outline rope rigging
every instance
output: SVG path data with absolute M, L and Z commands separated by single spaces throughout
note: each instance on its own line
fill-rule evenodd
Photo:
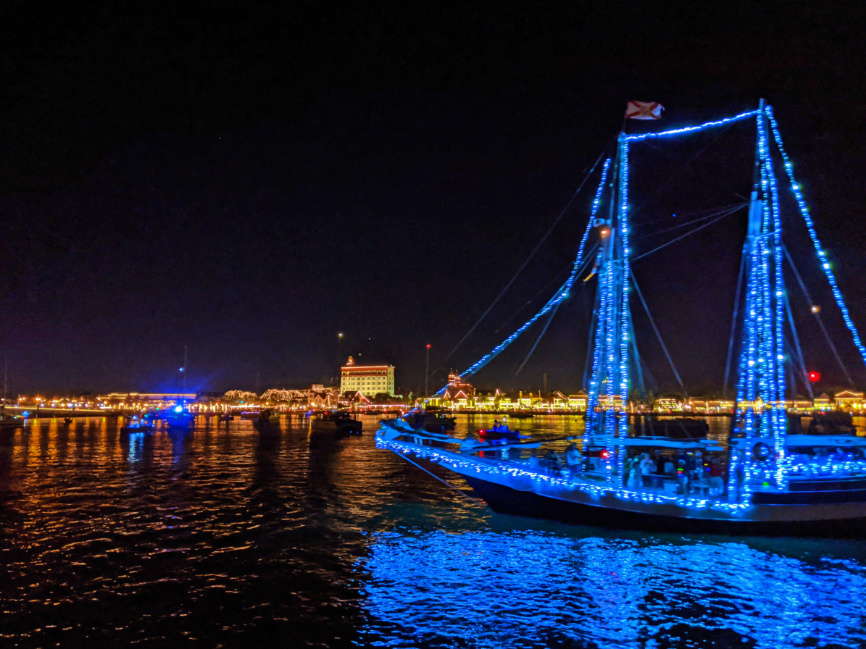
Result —
M 685 391 L 684 384 L 632 272 L 629 264 L 662 250 L 718 222 L 749 205 L 749 244 L 741 259 L 725 369 L 723 393 L 726 398 L 739 320 L 741 316 L 743 345 L 741 349 L 736 404 L 774 403 L 769 412 L 776 447 L 785 431 L 784 413 L 779 404 L 785 399 L 785 350 L 793 371 L 811 394 L 803 352 L 782 277 L 780 251 L 784 254 L 808 302 L 812 302 L 801 276 L 781 240 L 781 220 L 778 193 L 770 148 L 773 137 L 789 178 L 796 200 L 841 314 L 865 362 L 866 353 L 816 234 L 770 108 L 761 103 L 760 109 L 694 127 L 634 135 L 621 134 L 616 180 L 607 185 L 607 175 L 612 159 L 606 159 L 590 216 L 568 278 L 532 318 L 460 375 L 468 376 L 482 369 L 541 317 L 550 316 L 514 375 L 519 374 L 535 351 L 579 274 L 594 262 L 602 267 L 620 264 L 620 271 L 607 270 L 602 287 L 601 269 L 591 331 L 598 331 L 591 337 L 584 372 L 585 386 L 593 352 L 593 389 L 599 406 L 602 398 L 612 406 L 617 398 L 615 409 L 625 408 L 629 366 L 634 364 L 640 378 L 643 359 L 638 355 L 628 303 L 629 286 L 636 292 L 679 386 Z M 630 234 L 629 218 L 636 210 L 628 204 L 628 143 L 655 140 L 670 136 L 696 132 L 706 128 L 722 126 L 757 116 L 758 136 L 755 183 L 751 201 L 725 206 L 707 214 L 703 211 L 691 212 L 695 218 L 636 236 Z M 546 241 L 600 163 L 601 155 L 567 204 L 521 266 L 471 328 L 444 359 L 450 358 L 495 306 Z M 628 242 L 685 229 L 689 230 L 633 257 Z M 820 316 L 812 312 L 834 356 L 852 388 L 854 383 Z M 602 241 L 583 254 L 591 228 L 602 225 Z M 496 328 L 496 333 L 548 289 L 550 282 Z M 610 216 L 596 220 L 602 194 L 610 195 Z M 596 250 L 603 247 L 605 235 L 618 242 L 615 255 L 612 246 L 596 259 Z M 745 434 L 755 430 L 754 417 L 764 415 L 751 411 L 751 423 L 747 412 Z M 600 316 L 599 295 L 607 291 L 605 317 Z M 605 430 L 617 431 L 621 427 L 604 415 Z M 696 159 L 719 138 L 721 133 L 691 158 Z M 602 379 L 609 384 L 605 397 L 600 392 Z M 784 325 L 786 315 L 791 338 L 787 338 Z M 786 479 L 782 470 L 777 477 L 780 485 Z M 739 303 L 744 292 L 747 298 L 744 309 Z M 595 365 L 597 360 L 606 366 L 600 371 Z M 599 346 L 606 346 L 606 351 L 599 357 Z M 653 192 L 658 195 L 669 181 Z
M 447 361 L 484 319 L 507 291 L 535 255 L 565 214 L 569 209 L 581 191 L 604 157 L 605 151 L 602 151 L 569 200 L 560 212 L 552 224 L 511 278 L 489 306 L 467 332 L 445 357 L 442 361 Z M 607 169 L 607 165 L 605 165 L 605 173 Z
M 745 207 L 747 204 L 743 203 L 733 207 L 722 210 L 710 216 L 716 216 L 712 220 L 706 223 L 651 250 L 633 258 L 632 261 L 636 261 L 641 259 L 685 238 L 721 220 Z
M 600 205 L 602 192 L 606 183 L 611 160 L 607 158 L 604 163 L 600 181 L 593 201 L 589 219 L 578 248 L 578 252 L 574 262 L 572 271 L 567 280 L 547 302 L 540 311 L 490 352 L 466 370 L 462 372 L 460 376 L 468 376 L 474 374 L 502 352 L 512 343 L 538 319 L 546 314 L 569 295 L 569 291 L 579 270 L 582 266 L 585 245 Z M 442 394 L 448 386 L 443 386 L 436 394 Z
M 737 318 L 743 281 L 746 258 L 745 251 L 742 256 L 738 276 L 731 327 L 726 363 L 725 374 L 723 385 L 723 398 L 727 398 L 727 393 L 729 374 L 731 366 L 732 355 L 735 335 L 737 322 Z
M 643 306 L 647 316 L 661 346 L 672 370 L 681 388 L 685 391 L 684 385 L 679 373 L 674 364 L 671 356 L 663 340 L 659 330 L 649 310 L 648 306 L 638 285 L 634 274 L 630 270 L 630 275 L 631 283 L 635 290 Z
M 820 312 L 813 312 L 813 315 L 819 326 L 838 364 L 845 376 L 850 386 L 854 388 L 854 383 L 835 345 L 830 337 L 821 317 Z M 783 248 L 786 259 L 805 297 L 809 304 L 814 304 L 802 278 L 791 257 L 787 248 Z

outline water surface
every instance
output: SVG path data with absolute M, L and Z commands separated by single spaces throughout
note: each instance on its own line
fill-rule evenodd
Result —
M 47 420 L 0 434 L 0 641 L 3 647 L 98 646 L 319 647 L 866 647 L 866 549 L 857 541 L 738 538 L 653 534 L 564 525 L 499 515 L 373 444 L 374 418 L 365 419 L 365 435 L 341 439 L 309 431 L 299 418 L 284 418 L 279 429 L 260 434 L 247 420 L 221 424 L 200 419 L 190 434 L 121 435 L 115 420 L 79 419 L 70 426 Z M 582 424 L 576 417 L 538 417 L 518 424 L 538 436 L 555 437 L 578 432 Z M 492 423 L 492 417 L 462 416 L 459 434 Z

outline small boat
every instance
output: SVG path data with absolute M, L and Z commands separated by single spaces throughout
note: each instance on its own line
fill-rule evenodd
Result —
M 71 425 L 73 421 L 71 417 L 65 417 L 63 421 L 64 421 L 64 424 L 69 425 Z
M 19 415 L 12 415 L 4 412 L 0 412 L 0 429 L 12 429 L 22 427 L 24 426 L 24 417 Z
M 280 420 L 280 413 L 270 409 L 265 409 L 260 412 L 258 417 L 253 422 L 253 426 L 260 431 L 266 431 L 279 430 Z
M 511 414 L 510 417 L 516 419 L 527 419 L 532 418 L 535 414 L 528 412 L 517 412 Z
M 344 411 L 338 411 L 310 417 L 311 430 L 318 432 L 333 432 L 343 435 L 354 435 L 361 434 L 363 430 L 363 423 L 359 420 L 354 418 Z
M 229 422 L 227 421 L 232 421 L 235 417 L 231 414 L 227 413 L 226 414 L 220 415 L 219 420 L 222 421 Z
M 162 413 L 162 418 L 165 422 L 167 428 L 178 430 L 185 429 L 187 430 L 192 428 L 194 424 L 194 414 L 192 413 L 182 405 L 177 405 L 172 408 L 167 410 Z
M 432 408 L 425 410 L 413 410 L 407 416 L 412 417 L 415 427 L 424 429 L 432 432 L 436 432 L 454 429 L 456 425 L 456 418 L 448 416 Z
M 152 432 L 155 427 L 153 421 L 153 414 L 149 413 L 145 415 L 133 415 L 125 418 L 120 430 L 124 433 L 139 433 Z
M 521 435 L 520 431 L 510 429 L 508 425 L 497 422 L 489 429 L 479 429 L 478 432 L 479 436 L 486 441 L 503 439 L 510 440 L 517 440 L 529 437 L 528 435 Z

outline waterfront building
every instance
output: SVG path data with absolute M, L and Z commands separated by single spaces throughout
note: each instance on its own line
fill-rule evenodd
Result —
M 185 402 L 192 402 L 196 400 L 197 393 L 143 393 L 132 392 L 128 393 L 113 393 L 96 397 L 97 401 L 102 409 L 128 408 L 132 409 L 151 408 L 159 409 Z
M 707 400 L 703 399 L 690 398 L 688 401 L 687 408 L 689 410 L 696 413 L 704 413 L 708 411 L 708 405 Z
M 475 389 L 470 383 L 463 381 L 460 375 L 453 372 L 449 373 L 448 384 L 443 395 L 443 399 L 452 400 L 469 399 L 475 395 Z
M 849 411 L 862 411 L 864 408 L 864 392 L 844 391 L 835 395 L 834 399 L 837 408 Z
M 343 397 L 340 402 L 342 405 L 351 406 L 364 406 L 372 404 L 372 400 L 360 391 L 347 391 L 343 393 Z
M 353 357 L 349 356 L 346 365 L 341 367 L 341 378 L 340 389 L 341 393 L 354 392 L 361 392 L 368 395 L 374 396 L 381 393 L 386 393 L 390 396 L 395 396 L 395 381 L 394 377 L 395 369 L 394 365 L 377 365 L 363 366 L 355 364 Z
M 270 389 L 263 393 L 259 399 L 267 405 L 274 403 L 286 404 L 294 408 L 300 408 L 313 407 L 317 408 L 328 407 L 338 402 L 337 388 L 326 388 L 321 384 L 312 384 L 310 389 Z
M 708 400 L 706 403 L 707 413 L 732 413 L 734 408 L 734 401 L 723 399 L 721 400 Z
M 497 409 L 498 397 L 498 390 L 496 394 L 476 395 L 475 400 L 475 405 L 478 410 L 487 411 L 494 411 Z
M 568 396 L 567 401 L 568 409 L 571 410 L 585 411 L 587 409 L 588 397 L 587 393 L 581 389 L 579 392 Z
M 813 410 L 813 404 L 812 400 L 800 399 L 787 401 L 786 406 L 789 412 L 800 414 L 809 413 Z
M 826 393 L 822 393 L 819 397 L 816 397 L 813 401 L 813 408 L 816 410 L 828 410 L 832 409 L 831 399 Z
M 504 397 L 500 397 L 498 404 L 498 410 L 516 410 L 517 406 L 516 402 L 509 397 Z
M 683 412 L 683 405 L 677 398 L 659 398 L 657 401 L 657 405 L 656 410 L 659 412 Z

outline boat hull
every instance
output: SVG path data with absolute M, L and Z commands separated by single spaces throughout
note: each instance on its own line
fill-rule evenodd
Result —
M 124 426 L 120 428 L 121 433 L 133 434 L 136 433 L 151 433 L 155 430 L 153 426 Z
M 613 528 L 655 531 L 738 535 L 783 536 L 813 536 L 866 537 L 866 491 L 857 495 L 847 494 L 843 510 L 833 503 L 821 504 L 824 511 L 814 510 L 811 516 L 804 516 L 798 520 L 784 515 L 778 517 L 767 515 L 759 519 L 745 518 L 737 520 L 694 517 L 643 512 L 567 500 L 541 495 L 532 491 L 524 491 L 469 475 L 463 475 L 467 482 L 473 489 L 495 512 L 541 519 L 546 519 L 575 524 Z M 754 506 L 763 510 L 773 505 Z M 842 518 L 830 518 L 832 512 Z
M 352 419 L 343 419 L 339 420 L 312 420 L 310 429 L 314 432 L 328 432 L 340 435 L 358 435 L 362 433 L 363 429 L 363 424 L 361 421 Z

